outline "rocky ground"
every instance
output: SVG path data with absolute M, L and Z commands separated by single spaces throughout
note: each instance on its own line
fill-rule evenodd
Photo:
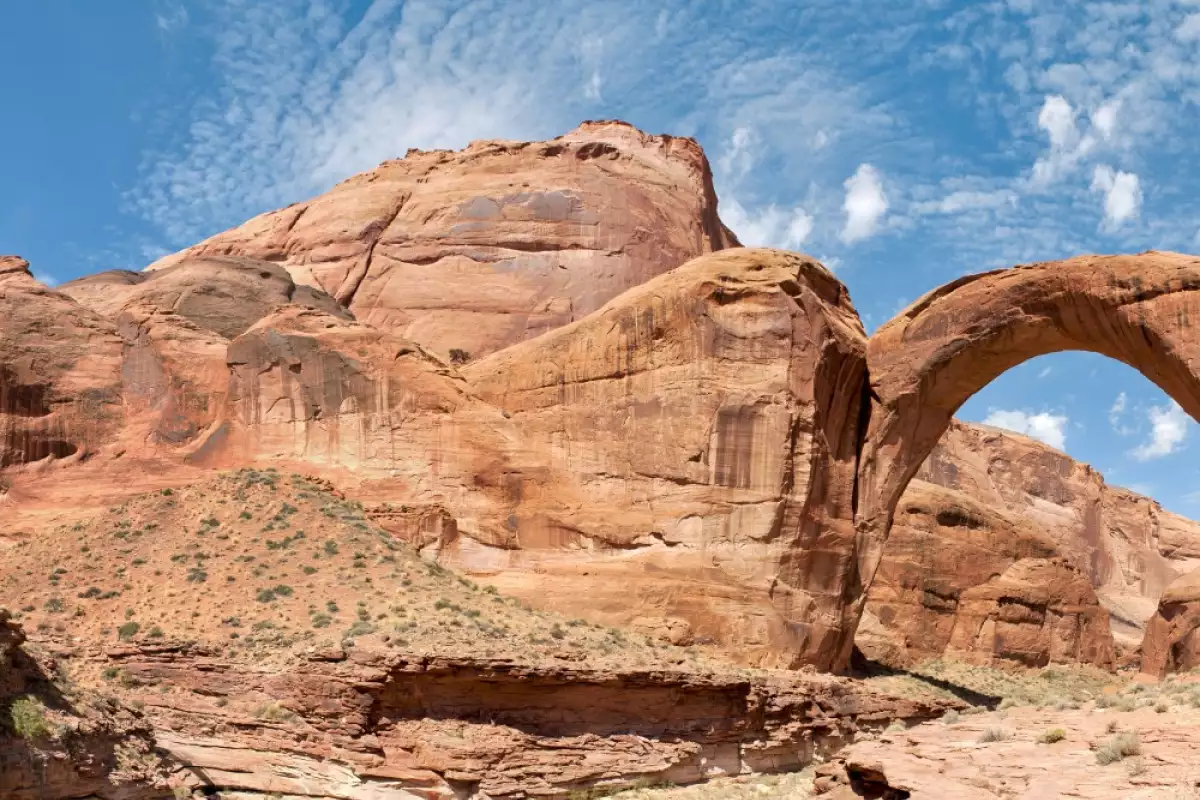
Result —
M 1011 672 L 936 661 L 917 674 L 889 679 L 892 689 L 941 692 L 949 685 L 962 694 L 982 689 L 1010 692 L 993 710 L 979 704 L 909 728 L 899 724 L 863 738 L 824 764 L 785 776 L 751 776 L 690 787 L 646 787 L 614 795 L 627 800 L 755 798 L 852 800 L 859 797 L 966 798 L 976 800 L 1063 798 L 1200 798 L 1200 769 L 1193 756 L 1193 744 L 1200 733 L 1200 676 L 1189 674 L 1156 685 L 1074 669 Z

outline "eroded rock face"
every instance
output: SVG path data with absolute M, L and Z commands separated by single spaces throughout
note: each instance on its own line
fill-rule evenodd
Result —
M 482 397 L 509 413 L 524 447 L 575 483 L 585 503 L 564 513 L 544 513 L 516 519 L 519 547 L 501 550 L 460 539 L 442 549 L 440 557 L 467 571 L 485 574 L 505 590 L 564 611 L 602 620 L 658 619 L 665 632 L 685 620 L 694 639 L 724 642 L 752 661 L 830 665 L 836 653 L 853 552 L 852 497 L 859 393 L 864 377 L 864 332 L 843 286 L 816 261 L 780 251 L 739 249 L 700 258 L 624 294 L 592 316 L 469 366 L 465 374 Z
M 523 504 L 535 503 L 544 495 L 542 509 L 573 499 L 555 491 L 557 477 L 546 474 L 537 458 L 523 459 L 512 424 L 499 409 L 480 400 L 455 371 L 417 345 L 366 324 L 342 319 L 319 310 L 291 306 L 263 319 L 229 344 L 226 357 L 229 372 L 228 393 L 220 424 L 190 458 L 196 464 L 230 466 L 251 463 L 297 463 L 335 478 L 338 485 L 368 502 L 395 504 L 397 512 L 381 512 L 387 526 L 419 546 L 435 543 L 454 530 L 490 547 L 515 548 L 519 526 L 512 523 Z M 521 491 L 524 480 L 532 484 L 528 492 Z
M 1082 663 L 1111 667 L 1114 655 L 1108 617 L 1087 578 L 1060 554 L 1055 542 L 1025 519 L 1008 515 L 965 494 L 914 480 L 901 500 L 880 568 L 870 591 L 864 620 L 855 642 L 867 657 L 895 667 L 943 656 L 974 663 L 1008 662 L 1042 667 L 1050 663 Z
M 1174 672 L 1184 672 L 1200 666 L 1200 570 L 1195 570 L 1179 577 L 1169 585 L 1161 597 L 1156 614 L 1150 619 L 1142 645 L 1141 671 L 1159 678 Z
M 480 141 L 461 151 L 414 152 L 347 180 L 315 199 L 266 214 L 150 266 L 155 270 L 196 255 L 239 255 L 280 263 L 301 283 L 323 289 L 354 312 L 357 318 L 425 346 L 443 357 L 478 357 L 588 315 L 615 296 L 698 255 L 737 244 L 718 218 L 709 165 L 700 146 L 692 139 L 648 135 L 620 122 L 589 122 L 564 136 L 542 143 Z
M 1065 556 L 1088 578 L 1109 614 L 1114 636 L 1124 649 L 1136 648 L 1164 589 L 1175 577 L 1195 567 L 1200 537 L 1200 525 L 1163 509 L 1154 501 L 1125 489 L 1107 484 L 1097 471 L 1040 442 L 985 426 L 953 422 L 921 468 L 900 503 L 901 512 L 919 483 L 936 484 L 966 496 L 986 508 L 996 510 L 1044 535 L 1052 544 L 1054 554 Z M 903 513 L 898 513 L 893 537 L 903 523 Z M 891 538 L 883 559 L 890 560 Z
M 0 468 L 20 467 L 56 460 L 84 458 L 93 452 L 123 424 L 121 381 L 122 342 L 112 323 L 34 280 L 23 258 L 0 256 L 0 376 Z
M 113 324 L 122 342 L 120 366 L 120 400 L 127 419 L 121 445 L 127 451 L 187 450 L 216 422 L 227 391 L 228 376 L 225 356 L 230 341 L 264 317 L 288 306 L 319 309 L 342 320 L 351 316 L 330 297 L 308 286 L 297 286 L 283 267 L 254 259 L 230 257 L 199 257 L 182 259 L 172 267 L 149 273 L 118 271 L 96 274 L 62 285 L 60 292 Z

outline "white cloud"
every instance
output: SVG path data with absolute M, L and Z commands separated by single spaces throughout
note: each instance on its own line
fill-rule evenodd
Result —
M 1175 38 L 1182 42 L 1193 42 L 1200 41 L 1200 13 L 1193 13 L 1188 15 L 1174 31 Z
M 1165 456 L 1177 451 L 1186 439 L 1190 417 L 1179 405 L 1172 401 L 1163 406 L 1151 407 L 1148 411 L 1148 419 L 1151 425 L 1151 434 L 1149 440 L 1129 452 L 1137 461 L 1145 461 Z
M 876 233 L 880 221 L 886 213 L 889 206 L 878 171 L 870 164 L 862 163 L 850 178 L 843 183 L 846 191 L 843 209 L 847 217 L 840 238 L 847 243 L 853 243 L 869 237 Z
M 585 87 L 585 95 L 589 100 L 598 101 L 602 99 L 601 92 L 602 80 L 598 70 L 594 70 Z
M 1060 95 L 1047 96 L 1038 116 L 1038 126 L 1049 134 L 1051 148 L 1058 150 L 1065 150 L 1075 146 L 1079 137 L 1075 122 L 1076 113 L 1069 102 Z
M 1126 393 L 1122 391 L 1118 394 L 1109 410 L 1108 417 L 1111 426 L 1119 435 L 1126 436 L 1132 434 L 1133 430 L 1124 424 L 1123 420 L 1123 416 L 1127 408 L 1128 400 Z
M 720 215 L 728 227 L 735 232 L 743 245 L 773 247 L 799 251 L 811 233 L 813 228 L 813 217 L 799 206 L 789 210 L 781 209 L 774 205 L 755 210 L 747 210 L 735 199 L 731 197 L 720 202 Z
M 1037 376 L 1040 379 L 1044 378 L 1048 376 L 1053 372 L 1052 367 L 1048 366 L 1040 370 Z
M 1091 190 L 1104 194 L 1104 217 L 1103 226 L 1105 230 L 1115 230 L 1127 221 L 1136 218 L 1139 214 L 1142 202 L 1142 194 L 1137 174 L 1120 171 L 1115 171 L 1107 165 L 1098 165 L 1094 168 Z
M 1097 141 L 1092 134 L 1081 134 L 1076 122 L 1077 112 L 1062 95 L 1049 95 L 1045 99 L 1037 119 L 1038 127 L 1048 135 L 1050 147 L 1049 152 L 1035 162 L 1031 180 L 1034 187 L 1044 187 L 1072 172 L 1079 161 L 1091 153 Z M 1115 124 L 1115 110 L 1101 114 L 1101 121 L 1106 124 Z
M 54 276 L 48 273 L 36 270 L 32 270 L 32 274 L 35 279 L 44 285 L 51 288 L 55 287 L 59 284 L 59 280 Z
M 168 34 L 187 26 L 189 17 L 186 7 L 180 3 L 166 0 L 155 4 L 157 9 L 154 14 L 156 26 L 162 34 Z
M 992 409 L 984 420 L 984 424 L 1013 431 L 1041 441 L 1058 450 L 1063 450 L 1065 446 L 1068 417 L 1047 412 L 1031 413 L 1019 410 L 1006 410 Z
M 1114 98 L 1095 109 L 1090 116 L 1093 127 L 1103 139 L 1111 139 L 1116 129 L 1117 118 L 1122 102 L 1120 98 Z
M 1009 206 L 1015 206 L 1019 201 L 1016 193 L 1007 189 L 990 191 L 980 191 L 962 190 L 953 192 L 936 201 L 926 201 L 914 203 L 912 208 L 915 213 L 922 214 L 929 213 L 954 214 L 969 210 L 990 209 L 997 209 Z
M 754 132 L 749 127 L 738 127 L 732 133 L 729 143 L 717 163 L 718 169 L 722 175 L 735 182 L 741 179 L 753 166 L 756 155 L 755 150 L 757 145 Z

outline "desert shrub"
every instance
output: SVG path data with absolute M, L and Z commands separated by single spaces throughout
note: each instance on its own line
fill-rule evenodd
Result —
M 1008 739 L 1010 735 L 1007 731 L 999 728 L 992 727 L 984 730 L 978 739 L 979 743 L 991 743 L 1004 741 Z
M 46 718 L 46 708 L 37 698 L 27 695 L 16 698 L 9 707 L 9 720 L 13 733 L 22 739 L 34 739 L 43 737 L 49 734 L 50 728 Z
M 137 634 L 140 629 L 140 625 L 133 620 L 122 625 L 118 629 L 118 637 L 122 640 L 128 640 Z
M 61 613 L 65 607 L 63 600 L 57 597 L 52 597 L 46 601 L 43 607 L 46 612 L 53 613 Z
M 362 635 L 368 635 L 376 630 L 374 625 L 369 622 L 361 620 L 356 620 L 346 631 L 344 635 L 346 638 L 350 638 Z
M 1055 728 L 1044 731 L 1038 738 L 1038 743 L 1050 744 L 1064 740 L 1066 736 L 1065 730 L 1061 728 Z
M 255 714 L 258 718 L 270 721 L 282 721 L 294 719 L 296 715 L 286 708 L 275 702 L 271 702 L 263 705 L 256 709 Z
M 1115 735 L 1107 742 L 1097 748 L 1096 753 L 1097 764 L 1104 765 L 1113 763 L 1130 756 L 1139 755 L 1141 751 L 1140 741 L 1136 732 L 1123 732 Z
M 327 628 L 331 623 L 333 618 L 329 615 L 324 613 L 313 614 L 311 621 L 312 627 L 317 628 Z

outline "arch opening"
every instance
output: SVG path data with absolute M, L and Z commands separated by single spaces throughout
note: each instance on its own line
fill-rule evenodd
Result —
M 1096 352 L 1134 368 L 1173 399 L 1192 418 L 1200 421 L 1200 331 L 1192 331 L 1193 321 L 1200 324 L 1200 257 L 1153 252 L 1132 256 L 1089 256 L 968 276 L 927 294 L 874 333 L 867 346 L 871 409 L 857 473 L 856 568 L 845 630 L 851 633 L 843 644 L 841 664 L 848 664 L 854 635 L 902 493 L 951 423 L 954 414 L 972 396 L 1011 368 L 1038 356 L 1067 351 Z

